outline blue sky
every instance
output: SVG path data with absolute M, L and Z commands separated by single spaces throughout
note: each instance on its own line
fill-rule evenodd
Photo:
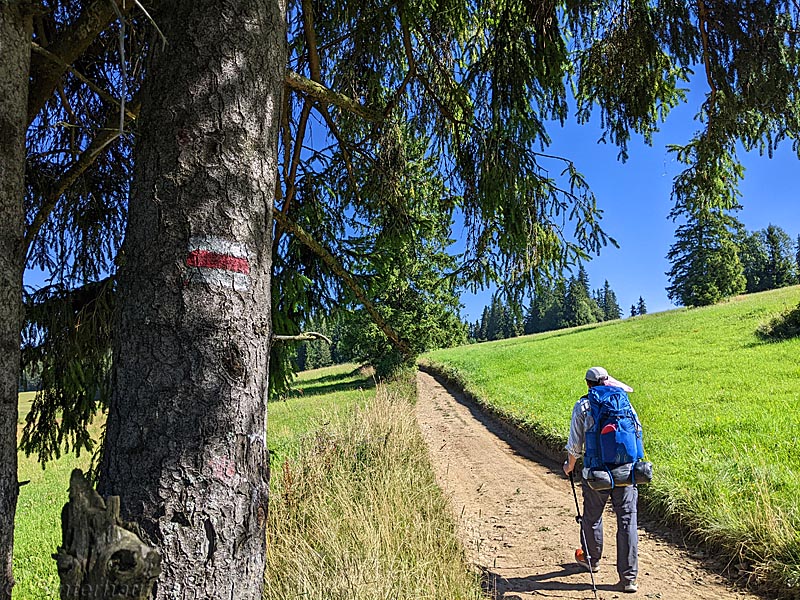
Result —
M 602 287 L 604 280 L 608 280 L 626 314 L 641 295 L 651 313 L 675 308 L 666 295 L 668 262 L 665 258 L 673 242 L 676 224 L 667 218 L 673 204 L 670 198 L 673 179 L 683 168 L 667 150 L 668 144 L 685 144 L 701 126 L 694 117 L 705 90 L 701 89 L 690 95 L 690 102 L 674 109 L 649 147 L 636 137 L 629 143 L 629 160 L 623 164 L 617 160 L 618 149 L 614 146 L 596 143 L 601 134 L 597 119 L 583 127 L 569 122 L 562 128 L 557 122 L 549 129 L 553 142 L 549 152 L 572 159 L 596 195 L 598 206 L 604 210 L 603 229 L 619 243 L 619 249 L 609 246 L 586 265 L 592 289 Z M 749 231 L 763 229 L 770 223 L 781 226 L 795 241 L 800 231 L 800 223 L 797 218 L 799 203 L 800 164 L 789 143 L 785 143 L 771 159 L 756 152 L 739 154 L 746 169 L 745 178 L 740 187 L 742 209 L 736 215 Z M 462 316 L 472 322 L 479 318 L 484 306 L 490 302 L 492 289 L 475 294 L 463 294 Z

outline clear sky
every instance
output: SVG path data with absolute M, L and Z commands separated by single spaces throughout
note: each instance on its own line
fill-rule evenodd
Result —
M 693 120 L 705 89 L 690 95 L 690 104 L 680 106 L 673 110 L 649 147 L 636 137 L 629 143 L 629 160 L 623 164 L 617 160 L 618 149 L 614 145 L 596 143 L 601 133 L 598 119 L 582 127 L 568 122 L 563 129 L 557 122 L 549 128 L 552 139 L 551 153 L 571 158 L 596 195 L 598 205 L 604 212 L 602 224 L 605 231 L 618 242 L 619 248 L 608 246 L 586 266 L 592 290 L 601 286 L 607 278 L 626 316 L 639 297 L 643 296 L 649 313 L 675 308 L 665 294 L 669 281 L 665 274 L 671 266 L 665 257 L 674 241 L 675 224 L 667 217 L 672 207 L 671 193 L 673 179 L 683 168 L 667 150 L 668 144 L 686 144 L 701 124 Z M 736 215 L 749 231 L 761 230 L 771 223 L 780 226 L 795 240 L 800 232 L 800 191 L 800 163 L 788 142 L 771 159 L 756 152 L 739 154 L 746 169 L 744 181 L 740 185 L 742 210 Z M 472 323 L 479 318 L 484 306 L 490 302 L 492 289 L 476 294 L 464 294 L 462 316 Z

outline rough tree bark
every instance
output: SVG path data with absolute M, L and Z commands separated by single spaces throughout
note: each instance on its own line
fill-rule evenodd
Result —
M 18 405 L 17 392 L 19 379 L 23 265 L 25 136 L 32 22 L 29 3 L 17 0 L 0 0 L 0 114 L 0 250 L 0 600 L 10 600 L 14 583 L 12 568 L 15 513 L 18 495 L 17 464 L 17 427 Z
M 114 347 L 114 385 L 101 472 L 100 493 L 120 496 L 122 519 L 139 523 L 145 541 L 160 549 L 163 571 L 154 591 L 155 598 L 228 598 L 260 600 L 263 586 L 269 460 L 265 440 L 270 323 L 271 212 L 276 178 L 280 100 L 285 70 L 285 3 L 281 0 L 176 0 L 151 13 L 168 40 L 164 48 L 155 37 L 143 92 L 127 230 L 119 282 L 120 309 Z

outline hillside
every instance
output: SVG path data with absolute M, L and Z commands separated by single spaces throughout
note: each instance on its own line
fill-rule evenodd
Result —
M 789 592 L 800 582 L 800 521 L 796 498 L 800 494 L 798 433 L 800 426 L 796 387 L 800 368 L 800 339 L 766 344 L 754 335 L 759 325 L 800 301 L 800 286 L 733 299 L 725 304 L 699 309 L 682 309 L 603 324 L 433 352 L 424 357 L 457 379 L 471 394 L 530 433 L 559 446 L 565 441 L 572 404 L 586 390 L 582 379 L 588 366 L 601 365 L 636 389 L 631 397 L 645 425 L 645 444 L 648 457 L 656 466 L 656 480 L 642 492 L 650 506 L 672 521 L 682 523 L 713 546 L 736 558 L 744 570 Z

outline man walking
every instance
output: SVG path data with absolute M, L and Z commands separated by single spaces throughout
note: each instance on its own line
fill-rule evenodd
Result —
M 576 551 L 576 560 L 585 568 L 597 573 L 603 553 L 603 510 L 610 497 L 617 520 L 617 567 L 622 591 L 633 594 L 637 591 L 638 557 L 637 509 L 638 491 L 636 485 L 615 486 L 608 490 L 598 491 L 589 487 L 586 478 L 588 469 L 584 466 L 582 485 L 584 512 L 581 522 L 582 532 L 582 553 Z M 563 466 L 565 474 L 573 473 L 577 460 L 585 453 L 587 432 L 595 436 L 596 425 L 591 403 L 588 394 L 576 402 L 573 409 L 567 446 L 568 457 Z M 604 367 L 591 367 L 586 374 L 586 383 L 590 391 L 601 386 L 620 388 L 626 392 L 633 392 L 632 388 L 610 376 Z M 635 412 L 631 407 L 636 426 L 641 433 L 641 426 Z M 592 452 L 598 444 L 591 443 Z

